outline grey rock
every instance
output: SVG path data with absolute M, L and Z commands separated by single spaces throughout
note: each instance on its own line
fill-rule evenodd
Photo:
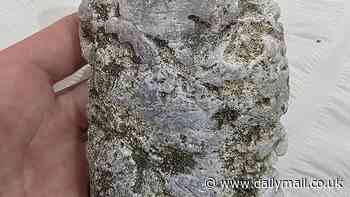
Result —
M 283 28 L 279 22 L 280 12 L 278 5 L 271 0 L 83 0 L 79 10 L 81 21 L 81 43 L 83 55 L 93 67 L 93 76 L 90 81 L 88 148 L 88 156 L 90 171 L 91 197 L 172 197 L 283 196 L 281 189 L 235 188 L 222 180 L 253 180 L 277 178 L 278 174 L 274 168 L 277 157 L 285 154 L 287 145 L 286 134 L 279 118 L 287 112 L 289 93 L 289 74 Z

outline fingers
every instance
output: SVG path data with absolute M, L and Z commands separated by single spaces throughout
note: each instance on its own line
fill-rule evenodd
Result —
M 14 64 L 22 66 L 32 66 L 35 68 L 43 70 L 46 73 L 52 84 L 61 80 L 73 73 L 86 63 L 81 57 L 81 53 L 79 37 L 79 19 L 77 15 L 73 14 L 62 19 L 45 29 L 1 52 L 0 59 L 7 64 Z
M 61 108 L 68 118 L 74 122 L 82 131 L 86 130 L 88 125 L 87 118 L 87 112 L 88 94 L 88 90 L 87 81 L 84 81 L 72 87 L 65 89 L 57 94 L 57 100 L 60 104 Z

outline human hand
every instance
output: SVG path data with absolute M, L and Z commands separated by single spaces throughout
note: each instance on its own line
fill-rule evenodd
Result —
M 86 82 L 55 94 L 52 85 L 78 70 L 84 63 L 81 57 L 81 52 L 79 42 L 79 19 L 75 14 L 66 17 L 42 31 L 37 33 L 21 42 L 0 52 L 0 197 L 84 197 L 88 196 L 88 170 L 84 143 L 81 137 L 87 128 L 87 121 L 85 111 L 87 100 L 87 91 Z

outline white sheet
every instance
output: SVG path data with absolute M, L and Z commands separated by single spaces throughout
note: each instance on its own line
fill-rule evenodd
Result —
M 286 30 L 286 37 L 288 45 L 288 55 L 291 73 L 291 90 L 292 94 L 291 103 L 288 114 L 283 119 L 289 135 L 289 149 L 287 155 L 280 159 L 277 167 L 281 174 L 282 178 L 295 179 L 302 177 L 325 179 L 340 177 L 344 179 L 345 188 L 336 190 L 310 189 L 285 189 L 286 196 L 295 197 L 350 197 L 350 86 L 350 41 L 346 40 L 350 32 L 350 1 L 342 0 L 278 0 L 281 6 L 284 25 Z M 0 49 L 20 40 L 64 15 L 74 12 L 79 4 L 79 0 L 2 0 L 0 10 Z M 68 82 L 76 81 L 81 75 L 69 79 Z

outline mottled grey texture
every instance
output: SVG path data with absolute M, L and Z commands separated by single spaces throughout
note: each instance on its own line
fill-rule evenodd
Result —
M 91 197 L 218 197 L 283 196 L 281 191 L 270 190 L 222 188 L 219 180 L 236 178 L 246 180 L 277 177 L 273 164 L 278 156 L 283 156 L 287 146 L 285 132 L 279 118 L 286 112 L 289 93 L 289 74 L 282 25 L 278 22 L 280 11 L 276 3 L 270 0 L 83 0 L 79 12 L 81 20 L 81 43 L 84 56 L 93 67 L 93 76 L 90 82 L 88 157 L 90 168 Z M 205 182 L 210 178 L 216 178 L 218 185 L 213 188 L 206 187 Z

